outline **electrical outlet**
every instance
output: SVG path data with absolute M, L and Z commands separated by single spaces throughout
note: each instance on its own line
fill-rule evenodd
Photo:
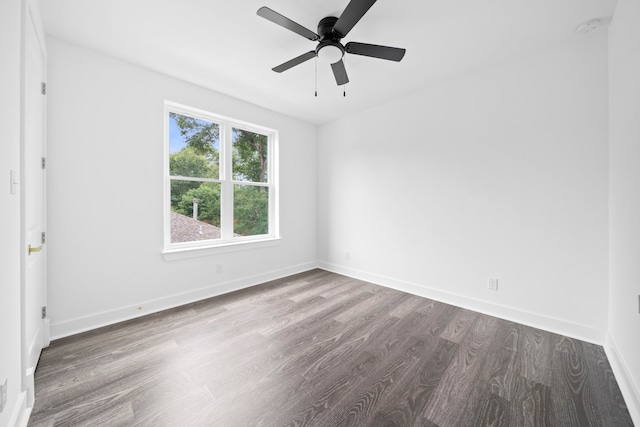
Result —
M 498 289 L 498 279 L 496 278 L 489 277 L 487 283 L 488 281 L 488 287 L 490 290 L 494 290 L 497 291 Z
M 3 411 L 5 407 L 7 402 L 8 384 L 8 379 L 5 379 L 3 383 L 0 387 L 0 412 L 2 412 Z
M 223 273 L 223 268 L 222 264 L 217 264 L 216 269 L 217 273 L 219 274 Z

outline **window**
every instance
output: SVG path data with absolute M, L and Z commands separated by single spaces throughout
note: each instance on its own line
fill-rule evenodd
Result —
M 276 186 L 277 176 L 275 151 L 277 138 L 276 131 L 172 103 L 166 102 L 165 110 L 165 251 L 208 247 L 271 240 L 278 237 Z

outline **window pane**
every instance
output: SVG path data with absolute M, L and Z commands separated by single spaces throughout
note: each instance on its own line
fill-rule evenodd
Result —
M 221 238 L 220 229 L 220 198 L 221 184 L 208 182 L 198 182 L 182 180 L 171 180 L 171 243 L 217 239 Z
M 233 179 L 238 181 L 257 182 L 267 182 L 267 146 L 268 136 L 235 128 L 232 129 L 232 163 Z
M 248 236 L 265 234 L 269 234 L 268 225 L 268 197 L 269 191 L 267 187 L 262 187 L 236 184 L 234 187 L 234 234 L 242 236 Z
M 220 148 L 218 124 L 174 113 L 169 113 L 169 149 L 170 175 L 175 176 L 206 178 L 219 178 L 219 154 Z

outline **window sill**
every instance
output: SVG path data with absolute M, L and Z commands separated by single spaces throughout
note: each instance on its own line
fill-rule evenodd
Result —
M 281 238 L 277 237 L 256 241 L 249 241 L 230 243 L 216 246 L 194 247 L 175 249 L 166 249 L 162 251 L 162 255 L 165 261 L 170 261 L 205 256 L 209 256 L 233 252 L 257 249 L 275 246 L 280 243 Z

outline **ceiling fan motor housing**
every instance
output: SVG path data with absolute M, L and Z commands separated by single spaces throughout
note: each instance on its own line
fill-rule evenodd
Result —
M 326 17 L 319 21 L 317 31 L 321 41 L 330 40 L 339 41 L 342 37 L 335 33 L 334 34 L 333 28 L 338 19 L 337 17 Z
M 319 44 L 316 49 L 316 54 L 319 59 L 325 60 L 330 63 L 334 63 L 340 61 L 344 55 L 345 51 L 344 47 L 340 42 L 341 37 L 332 30 L 338 18 L 334 17 L 325 17 L 319 22 L 317 31 L 320 38 Z

